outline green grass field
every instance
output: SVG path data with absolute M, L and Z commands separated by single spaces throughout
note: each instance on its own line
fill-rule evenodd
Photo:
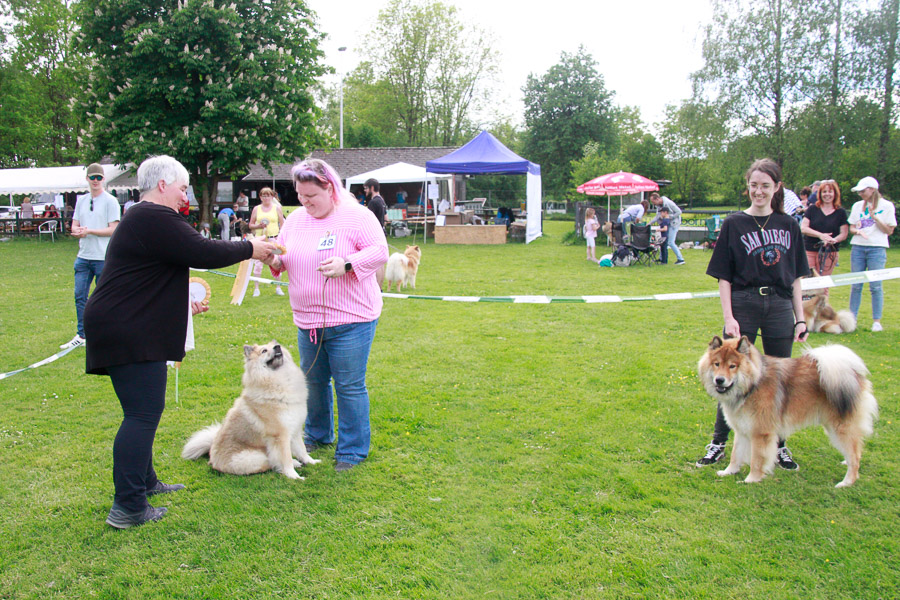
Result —
M 246 477 L 227 476 L 179 456 L 188 435 L 223 416 L 240 390 L 243 345 L 276 339 L 296 349 L 288 302 L 269 287 L 237 308 L 227 302 L 232 279 L 206 273 L 213 292 L 210 311 L 195 319 L 197 349 L 187 355 L 180 372 L 177 403 L 174 371 L 170 371 L 168 405 L 155 441 L 155 465 L 163 481 L 185 483 L 188 489 L 153 499 L 170 510 L 161 522 L 121 532 L 103 524 L 112 499 L 111 445 L 122 414 L 107 377 L 85 376 L 82 348 L 46 366 L 0 380 L 0 598 L 212 599 L 475 598 L 896 598 L 900 589 L 898 521 L 900 456 L 898 425 L 900 281 L 886 281 L 885 332 L 873 335 L 866 289 L 859 331 L 839 338 L 867 361 L 882 414 L 864 451 L 860 481 L 850 489 L 835 490 L 845 470 L 820 428 L 803 430 L 788 440 L 801 471 L 778 471 L 759 485 L 745 485 L 693 466 L 711 435 L 715 406 L 699 385 L 694 365 L 722 324 L 718 299 L 600 304 L 508 304 L 386 299 L 369 365 L 373 442 L 370 460 L 348 473 L 336 474 L 327 448 L 313 454 L 324 462 L 303 468 L 306 481 L 292 481 L 272 473 Z M 709 252 L 686 250 L 687 266 L 600 269 L 584 260 L 585 246 L 560 244 L 571 223 L 547 221 L 544 237 L 527 246 L 424 246 L 416 293 L 428 295 L 628 295 L 715 290 L 716 282 L 704 274 Z M 19 240 L 0 244 L 0 371 L 11 371 L 52 354 L 75 333 L 72 266 L 77 243 Z M 846 308 L 850 288 L 841 286 L 831 293 L 835 308 Z M 838 341 L 837 337 L 813 334 L 812 346 Z M 849 270 L 849 250 L 843 249 L 838 273 Z M 891 250 L 887 266 L 900 266 L 900 251 Z M 388 240 L 400 248 L 409 239 Z

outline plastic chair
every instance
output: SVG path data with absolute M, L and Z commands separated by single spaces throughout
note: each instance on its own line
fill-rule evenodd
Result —
M 631 238 L 628 247 L 635 251 L 638 264 L 644 264 L 649 266 L 660 262 L 659 253 L 659 247 L 652 243 L 652 227 L 648 224 L 631 223 Z
M 54 220 L 46 221 L 40 224 L 38 228 L 39 238 L 40 239 L 47 234 L 51 236 L 51 241 L 55 243 L 55 234 L 58 225 L 58 221 Z

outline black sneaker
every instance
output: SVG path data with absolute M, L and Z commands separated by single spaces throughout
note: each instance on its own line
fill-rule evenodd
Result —
M 152 488 L 147 490 L 145 495 L 149 496 L 177 491 L 185 488 L 185 484 L 166 484 L 160 481 L 158 481 L 156 485 Z
M 352 463 L 342 462 L 337 462 L 335 466 L 335 472 L 343 472 L 348 471 L 355 467 L 356 465 Z
M 781 468 L 788 470 L 799 470 L 799 465 L 793 460 L 790 452 L 787 447 L 782 447 L 777 449 L 776 460 L 776 464 Z
M 685 261 L 683 260 L 678 260 L 673 264 L 678 265 L 684 265 L 685 263 Z
M 126 529 L 134 526 L 138 526 L 151 521 L 159 521 L 167 512 L 167 508 L 163 507 L 156 508 L 149 506 L 142 511 L 131 513 L 125 511 L 114 503 L 106 519 L 106 523 L 111 526 L 118 529 Z
M 719 444 L 711 443 L 706 446 L 706 454 L 696 462 L 696 466 L 701 467 L 719 462 L 724 456 L 725 444 Z

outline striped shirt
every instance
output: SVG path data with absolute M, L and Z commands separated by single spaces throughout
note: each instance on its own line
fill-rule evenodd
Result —
M 375 273 L 388 259 L 388 249 L 385 235 L 373 213 L 358 203 L 345 200 L 326 217 L 319 219 L 310 216 L 303 207 L 293 211 L 287 218 L 277 239 L 288 251 L 281 258 L 289 277 L 289 294 L 295 325 L 302 329 L 326 327 L 372 321 L 380 316 L 383 303 Z M 317 269 L 322 261 L 337 256 L 352 264 L 352 271 L 340 277 L 327 278 Z M 318 249 L 321 242 L 331 236 L 335 237 L 333 247 L 322 250 Z

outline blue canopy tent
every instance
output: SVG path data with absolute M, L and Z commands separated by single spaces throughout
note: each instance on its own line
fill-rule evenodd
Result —
M 426 170 L 431 173 L 444 174 L 526 174 L 526 233 L 525 242 L 529 243 L 542 235 L 541 220 L 541 183 L 540 166 L 520 157 L 511 151 L 487 131 L 483 131 L 465 145 L 451 153 L 440 158 L 426 162 Z

